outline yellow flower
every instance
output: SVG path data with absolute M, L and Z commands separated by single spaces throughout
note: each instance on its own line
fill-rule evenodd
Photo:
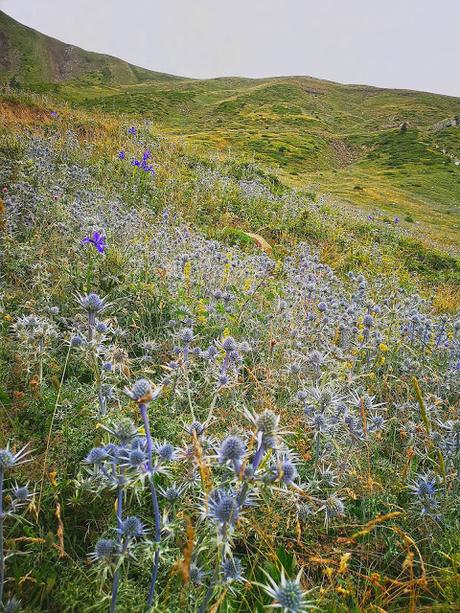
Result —
M 351 553 L 344 553 L 341 557 L 339 566 L 338 571 L 339 574 L 342 574 L 346 572 L 348 568 L 348 563 L 351 556 Z
M 388 352 L 389 351 L 389 347 L 384 343 L 381 343 L 379 346 L 380 351 L 384 352 Z
M 190 279 L 191 271 L 191 262 L 190 260 L 185 263 L 183 272 L 184 272 L 185 283 L 186 281 L 187 285 Z

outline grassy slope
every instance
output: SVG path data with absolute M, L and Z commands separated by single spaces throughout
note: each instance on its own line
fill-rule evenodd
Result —
M 259 79 L 226 78 L 207 80 L 182 79 L 142 70 L 114 58 L 73 49 L 77 57 L 71 71 L 62 78 L 56 78 L 56 57 L 62 59 L 64 45 L 22 26 L 0 14 L 0 24 L 14 49 L 20 50 L 21 62 L 8 71 L 29 87 L 52 93 L 84 109 L 138 115 L 153 119 L 160 129 L 190 142 L 203 151 L 213 150 L 226 155 L 230 151 L 275 170 L 286 184 L 298 186 L 313 186 L 316 191 L 328 193 L 369 213 L 380 211 L 382 217 L 400 216 L 404 228 L 416 235 L 424 234 L 439 246 L 457 250 L 460 243 L 460 166 L 456 166 L 451 156 L 460 157 L 460 129 L 451 127 L 437 132 L 433 127 L 436 123 L 460 113 L 460 101 L 456 98 L 418 92 L 387 90 L 364 86 L 347 86 L 306 77 Z M 399 133 L 399 125 L 405 121 L 410 126 L 406 134 Z M 38 58 L 48 58 L 45 66 Z
M 278 171 L 284 181 L 293 185 L 313 184 L 319 189 L 372 212 L 378 209 L 389 215 L 409 219 L 408 224 L 421 222 L 435 240 L 446 245 L 458 245 L 460 220 L 460 170 L 442 150 L 455 155 L 460 147 L 460 130 L 452 127 L 437 133 L 432 127 L 441 118 L 453 115 L 460 106 L 458 100 L 434 95 L 380 90 L 327 83 L 305 78 L 282 78 L 257 81 L 234 79 L 145 84 L 108 91 L 97 86 L 89 89 L 75 84 L 60 86 L 57 91 L 70 101 L 89 109 L 97 108 L 109 112 L 141 113 L 154 119 L 160 127 L 187 139 L 205 150 L 211 147 L 222 152 L 232 150 Z M 404 120 L 409 123 L 408 132 L 400 134 L 398 127 Z
M 108 316 L 128 333 L 115 341 L 130 352 L 131 381 L 143 374 L 158 379 L 159 364 L 172 354 L 172 336 L 167 321 L 188 309 L 198 316 L 198 337 L 204 346 L 228 327 L 240 339 L 250 338 L 260 318 L 254 364 L 250 362 L 251 379 L 226 391 L 216 404 L 214 433 L 220 438 L 244 426 L 237 407 L 277 407 L 302 459 L 302 480 L 314 474 L 312 435 L 293 400 L 304 379 L 286 373 L 290 360 L 322 342 L 322 326 L 294 352 L 289 330 L 305 326 L 303 305 L 297 319 L 280 324 L 274 307 L 282 296 L 291 301 L 294 287 L 284 285 L 284 273 L 279 272 L 249 300 L 237 265 L 229 280 L 225 268 L 209 283 L 210 268 L 200 269 L 201 257 L 193 261 L 191 282 L 167 288 L 177 274 L 172 264 L 144 263 L 142 248 L 154 244 L 162 207 L 172 205 L 190 228 L 198 227 L 210 238 L 241 246 L 252 256 L 258 253 L 252 242 L 242 243 L 240 228 L 261 231 L 274 244 L 273 258 L 296 252 L 298 241 L 306 240 L 343 278 L 348 269 L 364 270 L 369 280 L 376 281 L 376 299 L 392 296 L 401 280 L 409 290 L 415 270 L 424 282 L 446 278 L 434 304 L 436 311 L 458 311 L 460 264 L 407 240 L 398 228 L 368 221 L 354 222 L 307 201 L 282 223 L 273 195 L 287 191 L 264 172 L 235 160 L 230 164 L 198 163 L 188 147 L 171 143 L 154 127 L 140 127 L 140 137 L 155 152 L 156 180 L 132 172 L 128 159 L 143 152 L 142 144 L 126 135 L 128 125 L 113 115 L 76 110 L 39 96 L 17 94 L 0 97 L 0 176 L 26 212 L 33 202 L 40 203 L 36 222 L 15 237 L 1 233 L 5 254 L 0 327 L 1 416 L 0 446 L 10 439 L 20 444 L 30 439 L 35 459 L 20 475 L 20 483 L 31 478 L 39 492 L 44 478 L 40 520 L 20 529 L 8 520 L 8 544 L 24 533 L 28 539 L 19 545 L 31 555 L 10 557 L 7 563 L 7 592 L 19 596 L 29 612 L 106 611 L 110 581 L 102 582 L 85 560 L 97 540 L 114 522 L 112 491 L 94 501 L 73 482 L 89 449 L 102 441 L 103 432 L 94 419 L 95 387 L 85 354 L 72 350 L 67 369 L 68 346 L 61 341 L 55 343 L 46 359 L 43 392 L 36 388 L 35 364 L 28 368 L 26 348 L 18 346 L 10 324 L 25 313 L 46 313 L 42 305 L 58 304 L 65 321 L 79 321 L 74 291 L 84 291 L 88 281 L 113 304 Z M 305 567 L 305 587 L 315 587 L 312 597 L 323 611 L 338 613 L 410 610 L 408 605 L 425 610 L 454 610 L 458 597 L 458 526 L 455 514 L 457 495 L 450 495 L 443 524 L 421 518 L 409 495 L 407 483 L 434 460 L 413 452 L 427 444 L 409 375 L 400 373 L 400 360 L 415 351 L 399 339 L 400 321 L 385 317 L 386 356 L 367 357 L 365 350 L 351 349 L 346 355 L 360 369 L 353 378 L 334 341 L 323 380 L 347 385 L 347 380 L 387 403 L 388 429 L 368 447 L 357 444 L 337 456 L 347 514 L 325 530 L 323 516 L 315 515 L 297 524 L 289 495 L 283 494 L 249 510 L 237 543 L 250 581 L 228 593 L 221 609 L 237 613 L 258 612 L 271 601 L 260 593 L 255 581 L 266 581 L 259 568 L 271 571 L 282 563 L 293 577 L 295 564 Z M 195 611 L 205 588 L 183 585 L 172 564 L 182 558 L 183 528 L 170 542 L 161 563 L 161 599 L 157 612 Z M 108 230 L 109 251 L 94 262 L 79 242 L 87 230 L 79 224 L 93 224 L 93 211 L 102 201 L 107 218 L 120 197 L 122 215 L 132 207 L 144 222 L 134 234 L 117 231 L 119 218 Z M 153 408 L 156 436 L 182 442 L 182 423 L 190 415 L 186 387 L 177 398 L 169 394 Z M 420 380 L 430 408 L 446 395 L 444 414 L 454 417 L 458 409 L 458 395 L 449 397 L 437 353 L 423 351 L 423 361 L 429 365 Z M 119 613 L 143 611 L 148 576 L 133 565 L 122 576 Z M 205 312 L 202 308 L 215 282 L 231 289 L 238 302 L 232 311 Z M 201 362 L 193 373 L 193 398 L 200 420 L 211 403 L 210 391 L 201 383 Z M 138 422 L 137 410 L 121 393 L 127 377 L 114 375 L 120 400 L 111 410 L 110 419 L 128 415 Z M 236 185 L 241 177 L 272 188 L 254 200 L 243 198 Z M 153 365 L 138 361 L 142 341 L 152 338 L 161 342 Z M 56 503 L 61 505 L 65 556 L 60 557 Z M 129 506 L 150 523 L 150 502 L 144 495 L 141 504 Z M 205 183 L 208 168 L 231 184 L 225 191 L 216 182 Z M 396 299 L 394 315 L 407 317 L 404 292 Z M 403 429 L 411 418 L 419 425 L 414 444 Z M 216 562 L 213 548 L 199 557 L 207 570 Z M 70 214 L 82 194 L 87 217 Z M 372 520 L 393 511 L 383 528 L 373 527 Z M 53 418 L 60 397 L 67 412 L 62 420 Z M 173 242 L 172 262 L 185 248 Z M 415 563 L 409 566 L 409 544 L 414 543 Z M 123 147 L 129 158 L 122 163 L 115 154 Z M 343 471 L 343 459 L 350 455 L 352 469 Z M 425 561 L 428 576 L 421 576 L 419 558 Z M 328 286 L 321 285 L 314 308 Z M 51 435 L 48 457 L 44 452 L 49 431 Z M 205 525 L 196 519 L 197 535 Z M 50 116 L 51 107 L 59 113 L 57 119 Z M 49 481 L 43 467 L 52 469 Z M 196 252 L 192 243 L 186 253 Z M 377 318 L 380 331 L 383 317 Z

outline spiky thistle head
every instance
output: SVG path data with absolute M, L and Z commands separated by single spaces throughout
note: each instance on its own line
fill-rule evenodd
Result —
M 154 450 L 158 455 L 161 461 L 173 461 L 176 457 L 176 449 L 171 443 L 165 442 L 159 443 L 157 441 L 154 445 Z
M 131 419 L 127 418 L 123 418 L 112 426 L 108 426 L 102 425 L 103 429 L 116 438 L 117 438 L 121 445 L 126 445 L 132 442 L 135 437 L 139 435 L 136 427 Z
M 208 506 L 207 513 L 208 517 L 217 523 L 222 524 L 235 525 L 239 517 L 240 509 L 238 502 L 237 494 L 233 491 L 220 488 L 211 491 L 208 497 Z
M 129 516 L 122 522 L 118 531 L 123 535 L 128 538 L 134 539 L 145 535 L 145 528 L 141 520 L 136 516 Z
M 197 434 L 195 435 L 200 436 L 204 433 L 206 426 L 202 423 L 198 421 L 194 421 L 189 425 L 185 426 L 185 430 L 189 433 L 188 434 L 192 435 Z
M 224 463 L 229 461 L 240 462 L 245 453 L 246 448 L 244 443 L 239 436 L 231 435 L 222 441 L 222 442 L 218 451 L 218 458 L 220 463 Z
M 92 464 L 98 466 L 102 465 L 109 457 L 109 455 L 106 448 L 100 447 L 95 447 L 90 450 L 84 461 L 84 462 L 88 464 Z
M 132 388 L 125 387 L 125 393 L 133 400 L 139 404 L 146 404 L 154 400 L 160 395 L 161 391 L 161 387 L 153 388 L 150 382 L 146 379 L 139 379 L 133 384 Z
M 234 338 L 230 336 L 226 336 L 223 340 L 221 344 L 222 347 L 226 353 L 229 353 L 238 349 L 238 345 Z
M 28 483 L 22 486 L 15 483 L 11 490 L 12 495 L 17 502 L 23 504 L 30 500 L 33 496 L 33 492 L 30 492 Z
M 128 461 L 128 465 L 134 468 L 138 467 L 143 465 L 147 458 L 145 453 L 142 449 L 138 448 L 134 448 L 129 452 Z
M 94 314 L 103 312 L 109 305 L 106 298 L 101 298 L 95 293 L 90 293 L 85 295 L 77 294 L 77 300 L 81 307 L 88 313 Z
M 19 452 L 13 453 L 10 449 L 8 444 L 7 447 L 3 449 L 0 449 L 0 470 L 4 472 L 5 471 L 12 469 L 16 466 L 26 462 L 30 460 L 27 456 L 30 452 L 27 448 L 27 444 L 18 451 Z
M 233 581 L 243 581 L 243 569 L 241 561 L 235 557 L 229 557 L 224 559 L 221 566 L 221 570 L 222 578 L 224 582 L 229 583 Z
M 99 539 L 96 544 L 94 552 L 90 556 L 93 560 L 102 561 L 113 561 L 119 549 L 117 544 L 115 540 L 109 539 Z
M 279 422 L 280 417 L 270 410 L 266 410 L 258 416 L 256 420 L 256 424 L 257 431 L 261 432 L 265 435 L 271 435 L 276 433 Z
M 185 489 L 185 485 L 178 485 L 174 483 L 165 488 L 158 487 L 161 494 L 168 502 L 173 503 L 180 499 Z
M 413 480 L 409 486 L 409 488 L 412 494 L 421 499 L 426 498 L 431 498 L 435 496 L 437 491 L 437 479 L 435 475 L 431 473 L 425 474 L 420 474 Z
M 190 565 L 189 573 L 189 577 L 190 581 L 196 585 L 202 585 L 204 580 L 207 573 L 200 567 L 196 563 L 192 562 Z
M 262 585 L 268 595 L 273 598 L 272 608 L 281 608 L 284 613 L 302 613 L 315 608 L 312 603 L 306 600 L 306 595 L 301 586 L 300 582 L 302 571 L 300 571 L 294 580 L 286 579 L 284 568 L 281 572 L 281 579 L 278 584 L 266 573 L 270 585 Z

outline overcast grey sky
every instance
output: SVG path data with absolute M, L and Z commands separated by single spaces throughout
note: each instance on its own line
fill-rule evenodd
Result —
M 0 8 L 19 21 L 47 34 L 89 50 L 108 53 L 150 69 L 199 78 L 234 75 L 255 77 L 281 75 L 307 75 L 343 82 L 423 90 L 460 96 L 460 0 L 99 0 L 0 0 Z

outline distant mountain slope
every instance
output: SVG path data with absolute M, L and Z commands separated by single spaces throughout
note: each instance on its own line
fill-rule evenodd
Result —
M 163 131 L 191 142 L 200 150 L 213 150 L 226 154 L 230 151 L 276 171 L 283 180 L 292 185 L 311 186 L 312 191 L 327 192 L 372 214 L 387 217 L 389 223 L 399 216 L 401 224 L 420 224 L 420 232 L 428 230 L 447 245 L 460 245 L 460 99 L 423 92 L 384 89 L 362 85 L 347 85 L 301 76 L 260 79 L 226 78 L 203 80 L 188 79 L 145 70 L 109 56 L 88 52 L 52 39 L 20 24 L 0 12 L 0 80 L 16 87 L 25 87 L 59 96 L 76 106 L 113 113 L 125 113 L 152 119 Z
M 124 85 L 140 83 L 153 79 L 170 79 L 175 77 L 143 69 L 111 56 L 90 52 L 49 37 L 19 23 L 0 10 L 0 80 L 13 79 L 24 86 L 42 83 L 58 83 L 74 79 L 80 79 L 110 84 Z

